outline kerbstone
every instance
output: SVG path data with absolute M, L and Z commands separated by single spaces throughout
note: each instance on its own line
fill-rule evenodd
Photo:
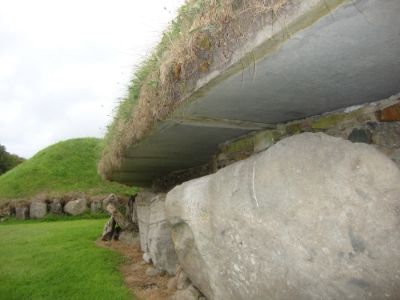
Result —
M 101 211 L 102 209 L 102 202 L 99 200 L 95 200 L 90 203 L 90 207 L 91 213 L 96 213 Z
M 60 199 L 55 198 L 55 199 L 52 200 L 49 207 L 49 210 L 51 214 L 62 214 L 63 210 L 62 204 Z
M 16 213 L 16 219 L 20 220 L 24 220 L 28 219 L 29 215 L 29 208 L 24 206 L 20 207 L 16 207 L 15 209 Z
M 44 218 L 47 213 L 47 205 L 45 202 L 37 201 L 33 201 L 30 205 L 30 211 L 29 209 L 31 219 L 40 219 Z
M 400 299 L 400 228 L 399 222 L 400 200 L 400 171 L 394 162 L 370 145 L 350 142 L 323 134 L 304 133 L 283 140 L 272 146 L 266 151 L 220 170 L 215 174 L 190 181 L 176 187 L 167 194 L 166 209 L 168 219 L 172 226 L 172 235 L 179 262 L 194 284 L 209 299 L 253 300 L 272 299 Z
M 74 215 L 78 215 L 82 214 L 86 211 L 87 207 L 87 202 L 85 198 L 81 198 L 79 199 L 70 201 L 64 206 L 64 210 L 67 214 Z

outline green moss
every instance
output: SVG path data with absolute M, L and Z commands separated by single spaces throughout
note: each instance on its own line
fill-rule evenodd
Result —
M 301 123 L 294 123 L 287 125 L 285 128 L 285 130 L 288 135 L 293 135 L 302 132 L 302 127 Z
M 312 122 L 311 127 L 314 129 L 327 129 L 331 128 L 335 126 L 339 123 L 345 120 L 346 120 L 347 116 L 344 114 L 336 114 L 332 115 L 329 115 L 323 116 Z
M 224 153 L 229 154 L 239 153 L 248 152 L 253 152 L 254 146 L 254 138 L 253 136 L 235 141 L 226 145 L 225 146 L 223 150 Z

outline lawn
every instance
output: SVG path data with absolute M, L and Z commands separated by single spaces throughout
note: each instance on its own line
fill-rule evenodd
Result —
M 118 268 L 123 259 L 119 254 L 96 246 L 94 241 L 98 238 L 101 233 L 105 220 L 81 220 L 50 222 L 9 223 L 0 225 L 0 299 L 5 300 L 20 299 L 97 299 L 132 299 L 133 297 L 124 285 L 123 280 Z

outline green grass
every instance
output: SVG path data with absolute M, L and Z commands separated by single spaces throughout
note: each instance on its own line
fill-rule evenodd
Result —
M 134 193 L 136 190 L 120 184 L 103 181 L 97 173 L 97 164 L 101 154 L 102 144 L 102 140 L 94 138 L 82 138 L 64 141 L 53 145 L 38 152 L 35 156 L 19 165 L 15 168 L 0 176 L 0 199 L 14 199 L 32 197 L 40 193 L 44 194 L 57 195 L 69 192 L 83 192 L 93 195 L 113 193 L 120 194 L 125 194 Z
M 84 213 L 83 214 L 74 216 L 65 214 L 61 215 L 48 214 L 42 218 L 40 219 L 33 219 L 19 220 L 15 218 L 15 216 L 3 218 L 3 219 L 0 224 L 25 224 L 30 223 L 53 222 L 61 221 L 82 220 L 90 220 L 105 219 L 109 219 L 110 217 L 109 213 L 104 212 L 100 212 L 94 213 L 88 211 Z
M 83 220 L 54 222 L 50 223 L 43 222 L 0 225 L 0 300 L 45 299 L 83 299 L 87 300 L 94 299 L 98 300 L 105 299 L 132 299 L 133 297 L 125 286 L 118 268 L 123 259 L 118 253 L 96 246 L 94 242 L 100 235 L 105 220 Z

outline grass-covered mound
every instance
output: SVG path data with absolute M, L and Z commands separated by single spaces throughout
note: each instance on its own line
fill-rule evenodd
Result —
M 42 150 L 30 159 L 19 165 L 15 168 L 0 176 L 0 200 L 14 199 L 31 198 L 39 194 L 44 194 L 56 196 L 72 192 L 81 192 L 90 195 L 101 195 L 110 193 L 123 194 L 128 194 L 134 192 L 135 190 L 119 184 L 103 181 L 97 173 L 97 164 L 101 154 L 102 140 L 94 138 L 81 138 L 60 142 Z

